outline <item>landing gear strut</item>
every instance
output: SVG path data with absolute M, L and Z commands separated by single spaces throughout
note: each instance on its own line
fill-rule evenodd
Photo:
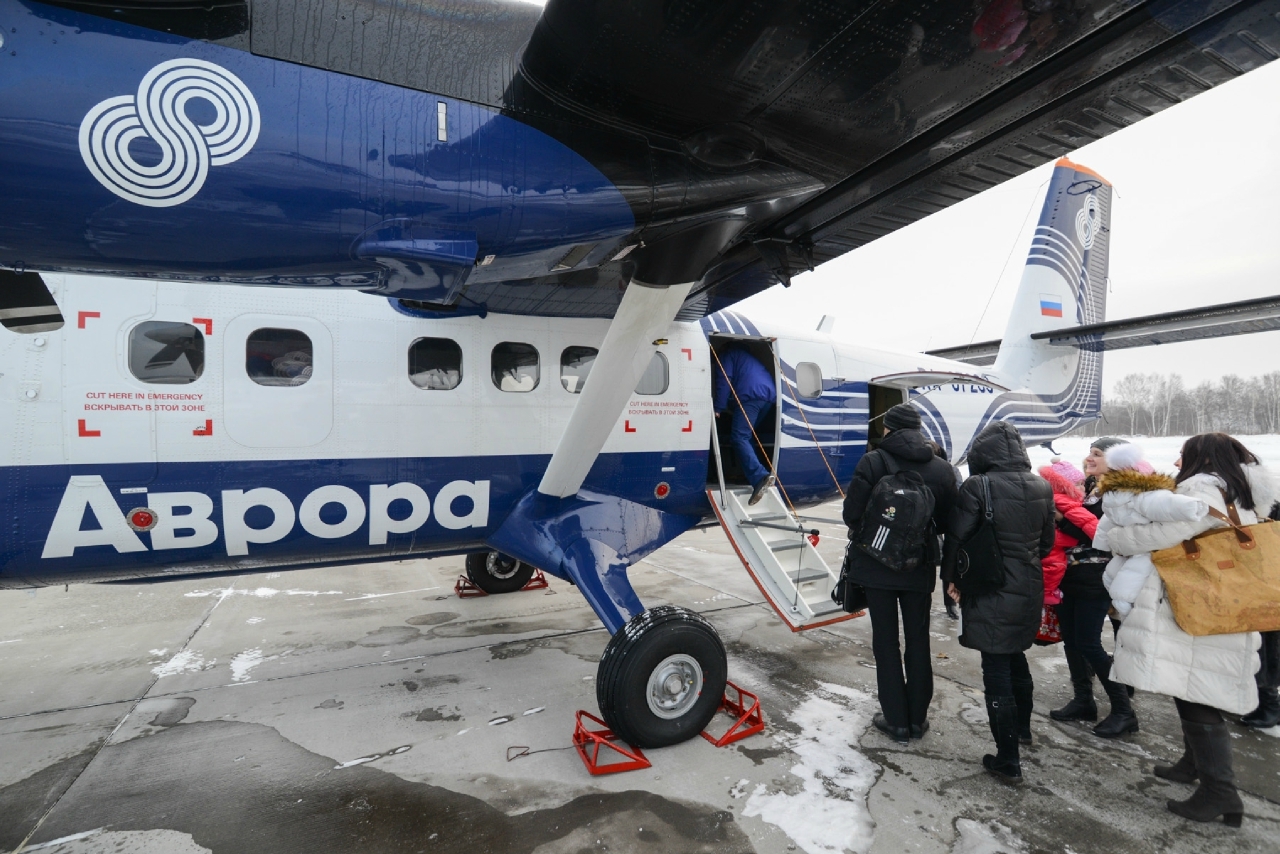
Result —
M 600 661 L 597 680 L 597 700 L 606 724 L 622 739 L 642 749 L 673 745 L 693 737 L 704 730 L 720 706 L 728 674 L 725 650 L 714 628 L 698 613 L 674 606 L 659 606 L 637 615 L 613 636 Z
M 467 575 L 476 586 L 489 595 L 514 592 L 522 589 L 529 581 L 533 575 L 536 567 L 494 551 L 468 554 L 465 563 Z

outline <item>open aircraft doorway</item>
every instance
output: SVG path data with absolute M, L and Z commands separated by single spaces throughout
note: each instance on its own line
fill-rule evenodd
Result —
M 775 402 L 762 416 L 755 428 L 753 445 L 758 461 L 773 473 L 778 467 L 778 445 L 776 438 L 780 430 L 780 412 L 776 402 L 781 391 L 779 380 L 779 365 L 775 338 L 735 334 L 712 334 L 707 337 L 712 354 L 711 365 L 712 389 L 715 384 L 715 377 L 721 373 L 721 355 L 733 347 L 745 350 L 770 371 L 774 381 Z M 725 486 L 753 486 L 743 472 L 743 468 L 737 454 L 732 450 L 731 433 L 734 416 L 740 414 L 738 401 L 731 391 L 726 409 L 714 420 L 715 435 L 712 442 L 707 480 L 709 484 L 719 484 L 717 465 L 721 466 Z

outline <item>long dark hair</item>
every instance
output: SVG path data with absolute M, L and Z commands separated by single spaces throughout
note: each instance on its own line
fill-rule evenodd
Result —
M 1182 465 L 1175 482 L 1180 484 L 1196 474 L 1206 473 L 1218 475 L 1225 483 L 1227 501 L 1250 510 L 1256 510 L 1253 497 L 1243 466 L 1247 464 L 1258 464 L 1258 458 L 1236 439 L 1224 433 L 1216 432 L 1192 436 L 1184 444 L 1181 451 Z

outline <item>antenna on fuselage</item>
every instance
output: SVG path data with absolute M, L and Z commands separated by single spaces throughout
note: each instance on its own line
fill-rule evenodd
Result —
M 836 319 L 834 316 L 828 315 L 823 315 L 817 327 L 816 331 L 822 333 L 831 334 L 833 330 Z

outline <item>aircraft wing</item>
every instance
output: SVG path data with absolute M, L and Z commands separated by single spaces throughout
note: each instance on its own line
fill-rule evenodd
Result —
M 1044 340 L 1053 345 L 1092 351 L 1116 350 L 1280 330 L 1280 295 L 1263 298 L 1066 328 L 1031 334 L 1032 340 Z M 1001 342 L 997 340 L 963 346 L 929 351 L 929 354 L 981 366 L 993 364 Z
M 1163 3 L 1092 0 L 1030 4 L 1014 0 L 876 3 L 644 3 L 601 0 L 550 0 L 523 55 L 522 70 L 530 84 L 573 110 L 633 129 L 688 157 L 692 169 L 721 173 L 689 201 L 693 207 L 715 208 L 717 193 L 734 196 L 750 183 L 757 194 L 746 205 L 773 205 L 748 214 L 752 222 L 720 263 L 741 259 L 735 271 L 713 271 L 689 296 L 706 313 L 837 256 L 1243 74 L 1280 55 L 1280 4 L 1275 0 Z M 767 184 L 793 176 L 787 193 L 770 193 Z
M 694 281 L 678 317 L 702 317 L 1280 57 L 1280 0 L 550 0 L 544 9 L 498 0 L 220 0 L 210 3 L 0 0 L 9 64 L 18 68 L 0 88 L 0 188 L 11 210 L 0 222 L 0 267 L 251 284 L 351 287 L 420 304 L 413 311 L 612 317 L 632 276 L 659 287 Z M 244 138 L 187 177 L 156 188 L 149 154 L 129 172 L 101 147 L 157 72 L 181 74 L 196 54 L 225 74 Z M 54 46 L 39 34 L 55 26 L 69 33 Z

